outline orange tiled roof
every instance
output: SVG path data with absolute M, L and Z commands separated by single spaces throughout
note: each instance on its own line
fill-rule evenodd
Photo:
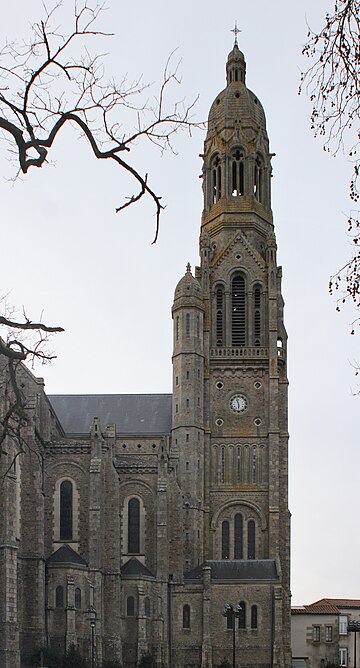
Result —
M 294 615 L 301 614 L 341 614 L 341 609 L 348 608 L 360 608 L 360 599 L 346 599 L 324 598 L 311 604 L 292 608 L 290 612 Z

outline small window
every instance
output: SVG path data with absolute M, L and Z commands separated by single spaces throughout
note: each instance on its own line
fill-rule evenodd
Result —
M 183 628 L 186 629 L 190 629 L 190 620 L 191 622 L 190 615 L 190 606 L 187 604 L 183 606 Z
M 75 590 L 75 609 L 81 609 L 81 589 L 78 587 L 76 587 Z
M 186 433 L 186 442 L 189 442 L 189 433 Z
M 176 376 L 175 381 L 176 386 L 177 386 L 179 381 L 178 376 Z
M 240 601 L 239 620 L 239 629 L 245 629 L 246 627 L 246 605 L 245 601 Z
M 186 398 L 186 407 L 189 408 L 189 403 L 190 403 L 188 398 L 187 400 Z
M 176 404 L 175 407 L 175 412 L 177 415 L 178 411 L 178 404 Z
M 340 615 L 339 618 L 339 634 L 341 635 L 345 635 L 347 634 L 348 620 L 347 616 L 345 615 Z M 347 665 L 345 664 L 340 664 L 343 665 Z
M 178 341 L 179 337 L 179 316 L 177 316 L 176 319 L 176 341 Z
M 188 461 L 186 463 L 186 470 L 189 471 L 190 469 L 190 465 Z
M 347 666 L 348 664 L 347 649 L 345 648 L 340 648 L 339 651 L 339 662 L 340 666 Z
M 64 591 L 62 586 L 58 586 L 56 587 L 55 596 L 55 604 L 56 608 L 63 608 L 64 606 Z
M 186 313 L 185 318 L 185 335 L 188 339 L 190 336 L 190 314 L 188 313 Z
M 126 606 L 126 613 L 128 617 L 134 617 L 135 615 L 135 600 L 133 596 L 129 596 L 127 599 Z
M 186 378 L 188 381 L 190 377 L 190 373 L 187 369 L 186 374 Z
M 320 626 L 318 625 L 314 625 L 313 628 L 313 642 L 320 642 Z
M 328 642 L 332 642 L 333 638 L 333 627 L 329 625 L 325 626 L 325 641 Z
M 252 605 L 251 608 L 251 629 L 257 629 L 258 627 L 258 612 L 257 607 L 256 605 Z
M 145 617 L 150 617 L 151 615 L 151 608 L 150 601 L 149 597 L 145 597 L 144 604 Z

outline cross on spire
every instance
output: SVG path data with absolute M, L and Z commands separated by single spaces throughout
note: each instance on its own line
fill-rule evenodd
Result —
M 234 47 L 236 44 L 238 47 L 238 42 L 237 37 L 238 33 L 242 32 L 241 31 L 237 26 L 237 21 L 235 21 L 235 28 L 230 31 L 233 32 L 235 37 L 234 43 Z

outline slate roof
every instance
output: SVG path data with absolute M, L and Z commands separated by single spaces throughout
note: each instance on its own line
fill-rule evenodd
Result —
M 212 581 L 225 582 L 237 582 L 262 581 L 273 582 L 278 580 L 275 562 L 272 560 L 210 560 L 204 564 L 210 567 Z M 202 564 L 184 574 L 185 581 L 197 582 L 201 582 L 203 575 L 202 570 L 204 565 Z
M 51 556 L 47 559 L 47 563 L 52 565 L 57 564 L 63 564 L 61 565 L 69 564 L 79 566 L 87 567 L 87 564 L 84 559 L 67 544 L 63 544 L 60 548 L 50 555 Z
M 48 398 L 66 434 L 70 435 L 81 434 L 89 434 L 91 429 L 94 417 L 98 417 L 103 431 L 108 424 L 115 423 L 118 435 L 158 435 L 167 434 L 171 431 L 172 411 L 172 394 L 110 394 L 108 395 L 49 395 Z
M 129 577 L 150 577 L 154 578 L 155 577 L 147 567 L 142 564 L 139 560 L 134 557 L 127 561 L 121 568 L 121 576 L 124 577 L 128 576 Z

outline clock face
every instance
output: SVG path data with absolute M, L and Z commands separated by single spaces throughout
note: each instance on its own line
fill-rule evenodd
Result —
M 230 400 L 230 407 L 233 412 L 239 414 L 243 413 L 247 407 L 248 402 L 245 396 L 240 394 L 235 394 Z

